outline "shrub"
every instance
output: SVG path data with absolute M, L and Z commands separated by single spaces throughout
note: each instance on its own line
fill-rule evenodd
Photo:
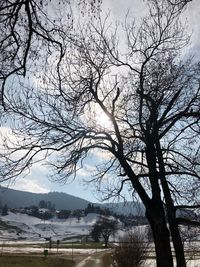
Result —
M 118 267 L 142 267 L 144 264 L 145 260 L 145 256 L 148 245 L 148 243 L 144 241 L 144 235 L 140 233 L 136 232 L 132 232 L 130 231 L 124 235 L 120 240 L 119 246 L 120 247 L 116 248 L 115 254 L 115 258 Z

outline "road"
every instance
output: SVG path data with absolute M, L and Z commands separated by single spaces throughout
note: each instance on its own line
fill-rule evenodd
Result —
M 88 256 L 79 262 L 76 266 L 77 267 L 103 267 L 103 265 L 102 258 L 103 254 L 93 254 L 95 255 Z

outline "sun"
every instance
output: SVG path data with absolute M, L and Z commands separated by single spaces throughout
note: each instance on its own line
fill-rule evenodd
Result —
M 93 103 L 93 105 L 90 105 L 89 109 L 87 111 L 83 116 L 82 119 L 87 126 L 98 129 L 99 130 L 109 130 L 113 128 L 113 125 L 111 120 L 108 115 L 104 112 L 102 108 L 96 104 Z
M 101 108 L 102 107 L 100 107 L 96 105 L 94 108 L 94 121 L 96 126 L 100 128 L 107 129 L 113 128 L 112 127 L 112 123 L 109 117 Z
M 102 127 L 103 128 L 110 129 L 108 128 L 112 127 L 111 121 L 109 117 L 102 111 L 102 112 L 97 115 L 95 120 L 96 120 L 97 125 Z

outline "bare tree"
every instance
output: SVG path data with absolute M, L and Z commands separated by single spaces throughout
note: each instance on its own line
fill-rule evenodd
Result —
M 97 22 L 79 25 L 75 31 L 71 32 L 69 44 L 67 41 L 65 53 L 59 63 L 59 70 L 52 60 L 45 71 L 41 73 L 43 79 L 23 79 L 15 76 L 5 92 L 5 106 L 9 115 L 14 119 L 9 121 L 15 138 L 6 138 L 4 145 L 4 152 L 1 156 L 1 174 L 2 180 L 14 178 L 27 170 L 36 162 L 45 159 L 58 175 L 60 180 L 65 180 L 83 166 L 84 159 L 96 150 L 101 151 L 106 155 L 104 164 L 97 167 L 97 173 L 93 180 L 101 185 L 104 179 L 109 186 L 109 196 L 119 195 L 125 185 L 130 186 L 138 195 L 146 208 L 146 216 L 152 228 L 158 267 L 173 267 L 172 250 L 170 243 L 170 236 L 173 243 L 178 267 L 186 267 L 182 241 L 180 235 L 175 211 L 188 203 L 199 206 L 199 144 L 200 94 L 199 90 L 200 72 L 199 64 L 181 54 L 190 39 L 185 35 L 179 19 L 188 1 L 148 0 L 149 15 L 143 19 L 140 27 L 126 18 L 124 37 L 118 38 L 117 30 L 107 26 L 106 21 L 98 20 Z M 108 125 L 103 124 L 98 120 L 99 112 L 104 113 L 108 121 Z
M 0 2 L 0 29 L 1 33 L 0 44 L 0 59 L 1 63 L 0 67 L 1 95 L 1 105 L 4 104 L 4 94 L 5 84 L 10 77 L 16 74 L 22 76 L 26 76 L 27 68 L 29 69 L 32 64 L 36 67 L 36 62 L 40 59 L 41 55 L 45 63 L 53 51 L 57 51 L 57 56 L 56 60 L 57 64 L 57 70 L 59 70 L 59 64 L 65 52 L 64 40 L 73 26 L 74 15 L 72 11 L 71 1 L 62 0 L 62 1 L 55 0 L 51 1 L 19 0 L 6 0 Z M 85 0 L 81 1 L 74 1 L 85 13 L 90 12 L 94 13 L 100 6 L 102 0 L 86 2 Z
M 103 216 L 101 216 L 97 222 L 94 225 L 91 232 L 91 236 L 93 237 L 94 241 L 99 242 L 99 238 L 102 237 L 104 241 L 105 247 L 106 249 L 108 246 L 109 238 L 115 233 L 117 229 L 117 225 L 118 223 L 115 219 Z
M 132 267 L 132 266 L 136 267 L 140 267 L 145 266 L 145 262 L 147 254 L 147 251 L 149 243 L 145 241 L 144 233 L 136 232 L 129 231 L 129 232 L 124 235 L 126 236 L 121 237 L 119 241 L 119 246 L 117 247 L 114 255 L 117 262 L 117 266 L 120 267 Z

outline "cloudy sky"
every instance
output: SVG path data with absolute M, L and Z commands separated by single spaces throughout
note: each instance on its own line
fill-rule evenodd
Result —
M 55 191 L 64 192 L 95 202 L 99 202 L 98 197 L 100 196 L 96 193 L 96 189 L 92 184 L 88 185 L 84 184 L 83 180 L 88 177 L 90 177 L 93 172 L 94 167 L 95 163 L 95 157 L 88 159 L 83 169 L 78 172 L 75 181 L 64 184 L 60 184 L 55 182 L 51 182 L 48 178 L 49 171 L 47 167 L 41 163 L 39 163 L 32 168 L 30 173 L 25 177 L 19 177 L 14 181 L 4 184 L 5 186 L 8 185 L 12 188 L 20 190 L 33 192 L 40 193 L 46 193 L 50 191 Z M 145 5 L 143 1 L 139 0 L 104 0 L 103 6 L 103 10 L 110 11 L 110 15 L 113 21 L 117 18 L 117 20 L 122 19 L 130 8 L 129 14 L 136 18 L 136 19 L 145 13 Z M 192 35 L 190 47 L 190 51 L 195 54 L 195 57 L 200 59 L 200 0 L 193 0 L 192 3 L 189 3 L 188 8 L 184 15 L 184 19 L 187 18 L 188 22 L 188 28 Z

